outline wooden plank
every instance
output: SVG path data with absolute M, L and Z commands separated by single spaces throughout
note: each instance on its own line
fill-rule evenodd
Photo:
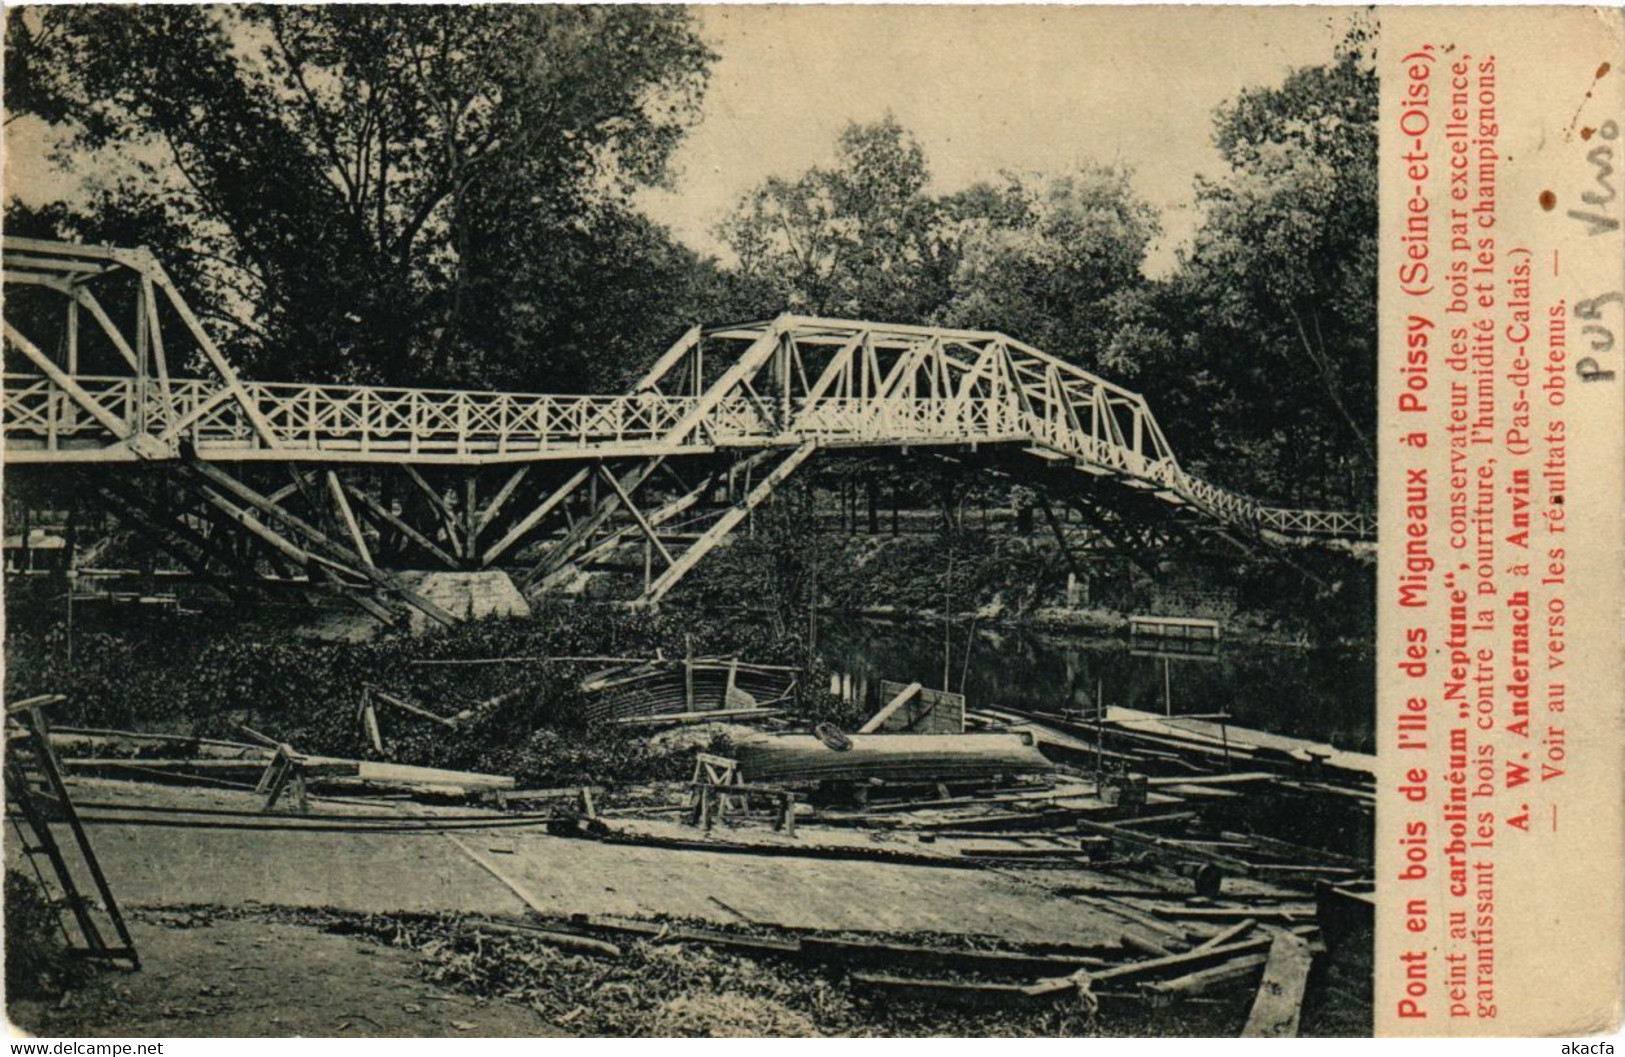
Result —
M 1026 739 L 1012 734 L 931 735 L 893 734 L 851 734 L 851 748 L 836 752 L 812 734 L 782 734 L 739 741 L 734 750 L 743 772 L 753 780 L 794 782 L 878 777 L 894 781 L 937 781 L 1044 772 L 1054 768 Z
M 454 719 L 442 716 L 404 700 L 369 683 L 365 688 L 370 695 L 385 703 L 422 718 L 427 719 L 453 730 L 459 729 L 459 723 Z
M 409 540 L 426 551 L 449 568 L 456 569 L 459 565 L 457 560 L 434 542 L 385 507 L 381 501 L 353 485 L 344 485 L 345 491 L 359 502 L 374 517 L 399 532 Z
M 235 371 L 206 332 L 158 262 L 149 256 L 149 271 L 188 329 L 227 387 L 235 396 L 267 448 L 280 449 L 282 445 L 271 425 L 240 381 Z
M 366 542 L 364 536 L 346 497 L 344 488 L 333 470 L 327 470 L 325 476 L 327 485 L 346 528 L 358 554 L 367 566 L 376 566 Z
M 1151 931 L 1166 936 L 1183 944 L 1187 942 L 1188 935 L 1185 930 L 1163 921 L 1144 910 L 1114 898 L 1075 894 L 1070 897 L 1084 903 L 1098 907 L 1125 919 L 1130 920 Z
M 1036 801 L 1088 800 L 1096 795 L 1095 787 L 1091 784 L 1072 787 L 1060 787 L 1029 792 L 960 796 L 943 799 L 915 800 L 871 804 L 868 811 L 876 814 L 906 812 L 911 812 L 921 809 Z
M 458 520 L 454 512 L 428 480 L 411 463 L 402 463 L 402 468 L 413 483 L 427 500 L 432 508 L 440 517 L 448 539 L 454 551 L 460 556 L 465 556 L 470 552 L 464 547 L 462 538 L 458 530 Z
M 537 524 L 573 493 L 589 476 L 591 468 L 583 467 L 573 474 L 527 514 L 512 526 L 507 533 L 480 556 L 481 565 L 488 566 L 537 526 Z
M 165 347 L 152 282 L 149 276 L 143 275 L 141 282 L 140 305 L 139 309 L 146 321 L 146 331 L 158 373 L 166 434 L 173 419 L 174 405 L 172 388 Z
M 6 714 L 19 713 L 29 709 L 44 707 L 66 700 L 66 696 L 61 694 L 44 694 L 29 697 L 19 701 L 7 703 L 5 707 Z
M 187 465 L 196 472 L 254 506 L 277 518 L 303 534 L 319 546 L 335 551 L 345 560 L 358 560 L 359 556 L 329 538 L 314 526 L 270 502 L 262 495 L 206 462 L 194 461 Z M 365 578 L 394 593 L 432 619 L 448 627 L 456 625 L 457 619 L 431 600 L 417 593 L 395 577 L 376 568 L 363 566 L 359 571 Z
M 473 931 L 528 939 L 578 954 L 584 954 L 613 959 L 621 956 L 621 950 L 617 945 L 600 940 L 574 934 L 542 929 L 532 926 L 479 919 L 467 924 Z
M 100 303 L 90 291 L 82 287 L 74 287 L 70 292 L 75 302 L 88 311 L 132 370 L 140 370 L 135 353 L 123 335 L 114 324 Z
M 361 716 L 364 729 L 375 751 L 381 755 L 385 752 L 381 732 L 377 720 L 376 709 L 369 699 L 362 705 Z
M 1297 1037 L 1301 1014 L 1301 1009 L 1312 959 L 1309 943 L 1305 937 L 1283 932 L 1276 935 L 1269 952 L 1263 977 L 1241 1038 L 1288 1038 Z
M 1266 963 L 1266 954 L 1253 954 L 1234 959 L 1218 965 L 1168 980 L 1145 984 L 1143 990 L 1149 994 L 1165 997 L 1189 997 L 1203 994 L 1247 981 L 1259 973 Z
M 0 244 L 4 251 L 12 253 L 35 253 L 52 254 L 106 261 L 121 260 L 122 252 L 114 247 L 90 245 L 53 239 L 40 239 L 6 234 Z
M 1111 982 L 1116 983 L 1134 982 L 1175 976 L 1184 971 L 1191 971 L 1221 964 L 1235 957 L 1264 953 L 1273 941 L 1268 937 L 1261 937 L 1201 950 L 1194 950 L 1139 962 L 1131 962 L 1101 970 L 1093 975 L 1097 983 Z
M 857 972 L 849 975 L 851 982 L 861 988 L 879 991 L 893 998 L 956 1006 L 1025 1005 L 1059 993 L 1059 988 L 1040 995 L 1033 994 L 1028 987 L 1016 984 L 977 982 L 941 979 L 903 978 L 881 973 Z M 1076 984 L 1068 980 L 1067 990 L 1076 990 Z
M 1213 922 L 1254 920 L 1287 923 L 1298 923 L 1313 919 L 1315 911 L 1311 905 L 1300 908 L 1284 907 L 1201 907 L 1180 906 L 1176 907 L 1159 907 L 1154 912 L 1164 917 L 1177 920 L 1209 921 Z
M 719 403 L 737 391 L 740 384 L 760 369 L 777 350 L 782 327 L 778 319 L 753 342 L 659 442 L 668 449 L 683 446 L 688 437 L 716 407 Z
M 30 733 L 37 763 L 55 802 L 55 811 L 67 823 L 74 838 L 81 861 L 90 874 L 102 908 L 124 946 L 122 950 L 108 951 L 98 935 L 91 944 L 104 956 L 127 957 L 137 970 L 141 964 L 121 910 L 66 787 L 60 767 L 50 745 L 48 724 L 38 705 L 19 715 L 19 723 Z M 54 847 L 50 853 L 66 896 L 78 910 L 82 910 L 82 900 L 75 883 Z M 55 842 L 49 831 L 49 824 L 31 819 L 36 837 L 53 846 Z M 21 789 L 12 787 L 12 771 L 8 769 L 7 793 L 29 802 L 33 800 L 24 782 Z M 88 916 L 81 915 L 80 922 L 82 926 L 88 923 Z M 86 938 L 95 934 L 93 925 Z
M 687 331 L 656 360 L 633 387 L 633 393 L 653 388 L 672 367 L 676 365 L 684 356 L 700 342 L 702 335 L 702 328 L 697 323 Z
M 470 537 L 474 542 L 487 529 L 528 474 L 533 464 L 524 463 L 508 477 L 496 495 L 480 514 L 476 523 L 472 528 Z
M 56 257 L 41 258 L 37 257 L 24 257 L 13 254 L 7 257 L 5 264 L 14 269 L 48 272 L 67 272 L 79 277 L 93 276 L 108 273 L 115 265 L 105 263 L 99 264 Z
M 668 566 L 674 564 L 675 559 L 656 533 L 655 528 L 622 488 L 620 483 L 607 468 L 600 466 L 599 473 L 620 501 L 622 505 L 640 528 L 648 541 L 661 556 Z
M 917 696 L 923 688 L 921 683 L 914 682 L 909 684 L 862 726 L 857 732 L 861 734 L 874 733 L 894 714 Z
M 847 964 L 877 962 L 887 966 L 909 966 L 922 969 L 972 970 L 1002 973 L 1039 975 L 1071 972 L 1079 969 L 1105 966 L 1106 962 L 1098 957 L 1030 954 L 1018 951 L 992 951 L 942 948 L 866 940 L 846 940 L 815 936 L 806 936 L 801 938 L 800 951 L 810 958 Z
M 1255 927 L 1258 923 L 1256 918 L 1248 917 L 1225 929 L 1197 946 L 1194 950 L 1208 950 L 1237 940 Z
M 696 487 L 685 494 L 663 505 L 647 515 L 648 524 L 657 527 L 695 505 L 712 486 L 717 478 L 714 474 L 708 476 Z M 632 531 L 632 527 L 623 527 L 612 532 L 573 559 L 570 564 L 576 568 L 588 566 L 606 556 L 619 546 Z M 758 452 L 747 461 L 760 460 L 768 452 Z
M 1148 778 L 1148 784 L 1153 787 L 1175 785 L 1202 786 L 1218 786 L 1236 784 L 1249 784 L 1257 782 L 1274 782 L 1277 776 L 1268 772 L 1241 772 L 1225 774 L 1181 776 L 1153 776 Z
M 223 389 L 200 401 L 184 415 L 172 420 L 159 437 L 160 443 L 166 443 L 184 432 L 192 424 L 213 411 L 222 404 L 234 399 L 229 390 Z
M 1251 867 L 1244 861 L 1180 843 L 1176 840 L 1137 833 L 1118 825 L 1079 818 L 1077 824 L 1079 828 L 1100 834 L 1177 859 L 1189 859 L 1213 863 L 1236 874 L 1246 876 Z
M 883 732 L 926 734 L 959 734 L 965 731 L 965 700 L 962 694 L 930 688 L 922 688 L 898 713 L 894 713 L 884 720 L 879 729 Z M 894 696 L 903 689 L 902 684 L 883 679 L 880 684 L 882 699 Z
M 199 758 L 190 759 L 178 758 L 106 757 L 95 756 L 91 757 L 64 757 L 61 763 L 77 771 L 94 771 L 136 768 L 157 771 L 174 771 L 227 772 L 240 771 L 258 773 L 264 770 L 268 757 L 233 759 Z M 319 770 L 321 774 L 356 776 L 359 770 L 354 763 L 324 762 Z
M 987 859 L 1038 860 L 1062 862 L 1086 862 L 1091 854 L 1083 848 L 1070 848 L 1054 845 L 1037 847 L 1012 847 L 1004 846 L 982 847 L 960 847 L 959 854 L 966 857 Z
M 121 441 L 129 438 L 131 432 L 128 424 L 115 417 L 93 398 L 72 378 L 63 372 L 27 338 L 15 329 L 8 320 L 3 325 L 4 334 L 14 345 L 60 389 L 65 392 L 81 407 Z
M 1336 866 L 1352 870 L 1369 869 L 1369 863 L 1365 863 L 1356 858 L 1331 851 L 1288 842 L 1256 834 L 1221 830 L 1220 837 L 1227 840 L 1245 841 L 1255 846 L 1261 851 L 1277 857 L 1289 860 L 1293 868 L 1307 868 L 1304 864 Z
M 776 708 L 754 708 L 750 709 L 732 709 L 671 713 L 617 718 L 613 722 L 619 726 L 655 726 L 714 721 L 737 721 L 759 719 L 782 714 L 783 710 Z
M 1131 933 L 1126 932 L 1120 935 L 1121 945 L 1129 950 L 1155 958 L 1167 958 L 1173 956 L 1173 953 L 1161 945 Z
M 231 520 L 301 567 L 307 567 L 311 562 L 313 556 L 303 548 L 286 539 L 281 535 L 262 523 L 253 513 L 237 506 L 210 488 L 203 488 L 198 492 L 206 502 L 217 509 Z
M 343 765 L 356 767 L 355 776 L 363 781 L 405 786 L 419 785 L 481 791 L 507 790 L 517 787 L 516 779 L 510 776 L 369 761 L 356 761 L 318 757 L 306 757 L 306 766 Z
M 616 495 L 598 496 L 594 494 L 595 508 L 572 526 L 562 539 L 552 548 L 522 578 L 522 589 L 533 594 L 536 581 L 542 581 L 544 586 L 551 586 L 552 575 L 571 563 L 578 552 L 614 513 L 619 507 L 619 499 Z M 632 495 L 663 461 L 664 455 L 637 464 L 619 480 L 621 494 Z

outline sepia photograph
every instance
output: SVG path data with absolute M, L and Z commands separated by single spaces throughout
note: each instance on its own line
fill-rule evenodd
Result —
M 1380 11 L 1337 7 L 164 5 L 10 7 L 4 36 L 4 391 L 5 1007 L 12 1034 L 48 1037 L 1369 1037 L 1375 1030 Z

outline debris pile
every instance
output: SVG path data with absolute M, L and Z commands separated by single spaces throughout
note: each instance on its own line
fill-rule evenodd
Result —
M 1092 713 L 967 707 L 959 695 L 888 683 L 885 706 L 853 732 L 782 716 L 767 729 L 731 725 L 716 746 L 698 736 L 719 727 L 692 727 L 693 774 L 688 780 L 627 787 L 520 790 L 512 777 L 311 754 L 244 726 L 245 742 L 96 730 L 54 730 L 50 740 L 68 773 L 243 786 L 264 798 L 257 814 L 88 803 L 86 822 L 122 825 L 315 827 L 366 833 L 444 831 L 452 843 L 538 912 L 545 907 L 484 850 L 452 831 L 533 831 L 571 840 L 782 860 L 786 869 L 810 869 L 819 860 L 862 860 L 912 869 L 992 871 L 1041 902 L 1057 901 L 1111 942 L 1032 944 L 997 936 L 844 935 L 765 923 L 748 934 L 668 922 L 581 915 L 565 920 L 473 923 L 482 934 L 521 939 L 592 958 L 619 960 L 624 940 L 698 945 L 832 973 L 857 1001 L 958 1010 L 1067 1010 L 1086 1019 L 1180 1003 L 1251 1003 L 1236 1028 L 1259 1037 L 1296 1034 L 1313 963 L 1358 957 L 1371 928 L 1369 831 L 1374 784 L 1372 759 L 1305 741 L 1234 727 L 1222 711 L 1182 717 L 1100 707 Z M 616 721 L 685 723 L 787 710 L 797 679 L 795 670 L 691 656 L 680 661 L 640 661 L 596 672 L 583 683 L 595 708 Z M 372 686 L 359 717 L 375 729 L 381 704 L 458 732 L 466 719 Z M 709 1030 L 707 1017 L 679 995 L 659 1015 L 674 1030 Z M 480 802 L 465 814 L 403 812 L 402 796 Z M 376 811 L 317 814 L 309 801 L 323 797 L 370 797 Z M 764 1023 L 789 1014 L 763 1009 Z

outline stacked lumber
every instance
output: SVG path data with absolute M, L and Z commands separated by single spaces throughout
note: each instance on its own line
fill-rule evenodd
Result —
M 1099 962 L 1085 963 L 1072 972 L 1022 984 L 964 979 L 902 977 L 888 973 L 855 972 L 851 978 L 859 988 L 884 993 L 890 997 L 952 1005 L 1038 1005 L 1070 997 L 1084 988 L 1096 996 L 1133 996 L 1160 999 L 1194 996 L 1252 982 L 1262 975 L 1273 940 L 1269 935 L 1177 953 L 1166 953 L 1145 958 L 1123 960 L 1099 969 Z
M 1037 710 L 1006 708 L 982 711 L 990 720 L 1040 732 L 1041 743 L 1086 754 L 1096 752 L 1103 732 L 1107 759 L 1129 759 L 1146 772 L 1186 775 L 1210 771 L 1242 770 L 1272 774 L 1278 781 L 1314 778 L 1314 785 L 1356 793 L 1373 787 L 1376 760 L 1374 756 L 1338 749 L 1330 745 L 1229 724 L 1206 717 L 1166 716 L 1112 705 L 1099 718 Z

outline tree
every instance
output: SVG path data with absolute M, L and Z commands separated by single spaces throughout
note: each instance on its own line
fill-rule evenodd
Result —
M 952 200 L 950 208 L 960 219 L 951 298 L 940 314 L 949 324 L 971 328 L 1004 330 L 1055 355 L 1098 370 L 1116 322 L 1115 299 L 1145 283 L 1141 270 L 1148 246 L 1159 230 L 1155 210 L 1134 195 L 1127 169 L 1086 164 L 1075 171 L 1045 182 L 1037 177 L 1008 175 L 1002 188 L 978 186 Z
M 191 293 L 230 335 L 234 358 L 259 375 L 393 382 L 544 381 L 556 367 L 578 376 L 600 340 L 624 323 L 583 303 L 572 268 L 582 262 L 639 255 L 686 267 L 663 233 L 631 216 L 626 196 L 635 185 L 661 180 L 669 155 L 698 106 L 712 58 L 683 10 L 655 6 L 127 6 L 36 9 L 10 18 L 6 43 L 10 110 L 54 124 L 62 132 L 61 167 L 94 155 L 98 171 L 120 173 L 86 201 L 11 216 L 15 228 L 70 237 L 118 228 L 129 238 L 142 235 L 194 282 Z
M 738 272 L 754 285 L 766 311 L 789 309 L 807 313 L 924 323 L 944 298 L 952 263 L 939 236 L 940 205 L 925 192 L 930 177 L 924 153 L 915 138 L 889 117 L 872 125 L 849 124 L 840 138 L 835 166 L 813 168 L 795 180 L 772 178 L 745 196 L 718 232 L 739 258 Z
M 1219 442 L 1209 452 L 1231 463 L 1251 463 L 1265 473 L 1241 485 L 1261 484 L 1280 499 L 1368 504 L 1373 500 L 1376 367 L 1377 81 L 1368 30 L 1356 22 L 1329 64 L 1294 71 L 1281 85 L 1248 90 L 1216 114 L 1215 141 L 1231 170 L 1227 179 L 1198 187 L 1207 214 L 1191 252 L 1173 282 L 1193 342 L 1183 343 L 1186 375 L 1204 374 L 1214 386 Z
M 751 289 L 758 315 L 781 310 L 1006 331 L 1064 357 L 1087 365 L 1096 362 L 1111 338 L 1114 298 L 1145 283 L 1140 268 L 1158 228 L 1154 210 L 1134 195 L 1126 169 L 1088 164 L 1054 179 L 1008 174 L 1001 185 L 981 183 L 951 195 L 931 196 L 926 156 L 915 138 L 890 117 L 874 125 L 849 125 L 840 138 L 835 165 L 812 168 L 796 179 L 772 178 L 746 196 L 719 231 L 739 258 L 738 272 Z

